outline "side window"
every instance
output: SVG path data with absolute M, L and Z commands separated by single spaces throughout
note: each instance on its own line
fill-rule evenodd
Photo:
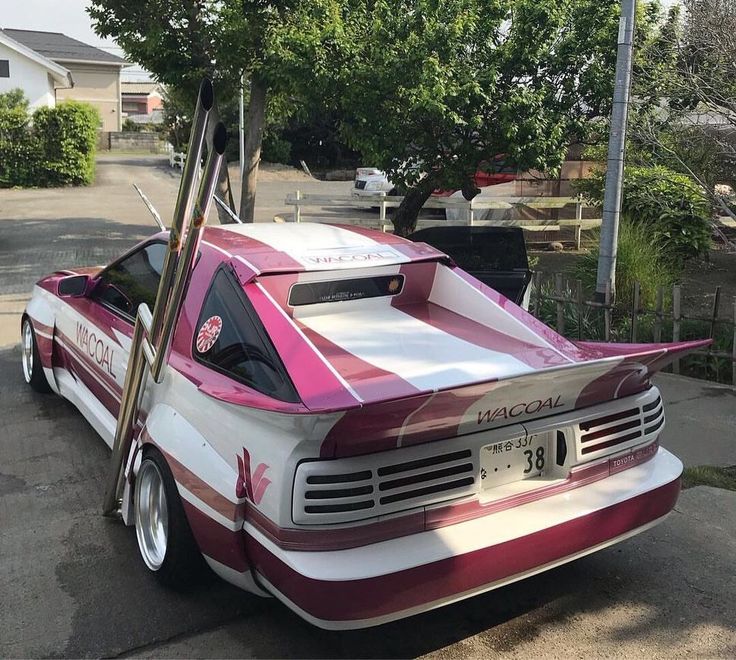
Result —
M 259 318 L 239 285 L 225 268 L 220 268 L 215 275 L 203 305 L 195 331 L 193 346 L 193 357 L 214 369 L 239 381 L 260 392 L 283 401 L 298 402 L 298 396 Z
M 116 264 L 103 271 L 93 294 L 93 298 L 121 312 L 134 319 L 139 305 L 145 302 L 153 310 L 166 251 L 166 244 L 158 242 L 147 245 Z

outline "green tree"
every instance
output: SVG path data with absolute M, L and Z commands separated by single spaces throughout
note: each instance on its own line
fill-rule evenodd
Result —
M 687 0 L 682 8 L 676 5 L 670 9 L 647 53 L 647 60 L 658 65 L 645 67 L 634 78 L 634 90 L 637 98 L 649 95 L 658 102 L 646 112 L 636 111 L 630 121 L 630 135 L 627 161 L 643 165 L 658 164 L 684 173 L 697 183 L 713 204 L 732 217 L 736 215 L 716 189 L 718 183 L 736 185 L 736 0 Z
M 248 99 L 245 148 L 245 173 L 241 186 L 240 217 L 246 221 L 253 221 L 258 167 L 267 112 L 288 113 L 298 108 L 302 90 L 309 88 L 309 80 L 313 70 L 323 58 L 320 52 L 324 30 L 330 28 L 331 0 L 279 0 L 268 2 L 261 0 L 160 0 L 144 3 L 121 0 L 92 0 L 89 10 L 96 32 L 101 36 L 114 38 L 129 56 L 154 74 L 158 80 L 173 89 L 180 99 L 184 95 L 193 99 L 202 76 L 210 76 L 216 84 L 218 93 L 231 103 L 238 93 L 241 75 L 246 79 Z
M 374 0 L 367 2 L 352 0 L 343 10 L 340 37 L 334 41 L 334 63 L 319 91 L 334 90 L 330 103 L 339 105 L 343 115 L 342 131 L 351 146 L 361 151 L 367 162 L 387 172 L 390 178 L 408 191 L 393 219 L 396 232 L 405 236 L 414 229 L 419 209 L 435 188 L 460 188 L 468 200 L 478 193 L 472 178 L 479 167 L 487 167 L 501 154 L 507 163 L 518 168 L 552 171 L 559 167 L 571 142 L 585 138 L 593 119 L 609 114 L 619 13 L 617 0 Z

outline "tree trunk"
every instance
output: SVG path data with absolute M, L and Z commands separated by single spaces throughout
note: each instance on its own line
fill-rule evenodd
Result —
M 229 206 L 233 213 L 237 213 L 234 205 L 227 161 L 223 159 L 218 176 L 218 181 L 216 195 Z M 220 206 L 216 204 L 216 208 L 220 224 L 235 224 L 232 219 Z
M 250 82 L 250 97 L 247 111 L 244 156 L 244 172 L 241 184 L 240 217 L 243 222 L 254 222 L 257 176 L 260 159 L 267 97 L 267 89 L 265 83 L 256 76 L 253 76 Z
M 430 177 L 425 177 L 414 187 L 407 191 L 402 202 L 396 211 L 392 219 L 394 227 L 394 233 L 399 236 L 406 237 L 415 230 L 419 213 L 424 204 L 430 196 L 434 188 L 434 184 Z

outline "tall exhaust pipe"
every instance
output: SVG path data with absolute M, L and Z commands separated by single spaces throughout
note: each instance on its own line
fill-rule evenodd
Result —
M 195 183 L 204 146 L 209 114 L 214 105 L 214 92 L 211 81 L 204 79 L 201 84 L 194 113 L 187 156 L 184 167 L 170 232 L 168 248 L 162 270 L 153 315 L 144 303 L 137 314 L 113 445 L 107 488 L 103 502 L 103 515 L 114 516 L 120 508 L 125 476 L 123 462 L 129 454 L 137 418 L 148 358 L 157 365 L 156 380 L 160 380 L 162 364 L 168 349 L 168 343 L 188 279 L 192 263 L 211 201 L 212 190 L 209 199 L 203 200 L 201 196 L 213 187 L 212 178 L 216 181 L 217 168 L 213 176 L 210 169 L 215 165 L 219 169 L 226 140 L 224 128 L 217 131 L 217 145 L 214 136 L 197 201 L 197 217 L 191 223 Z M 182 237 L 186 222 L 192 239 L 186 242 L 185 254 L 180 258 Z M 186 272 L 182 262 L 189 264 Z
M 171 337 L 189 281 L 194 260 L 198 251 L 202 233 L 213 201 L 213 197 L 217 186 L 219 173 L 227 142 L 227 132 L 223 123 L 219 122 L 215 127 L 206 164 L 202 176 L 194 210 L 194 216 L 186 236 L 183 249 L 179 258 L 168 304 L 162 322 L 160 337 L 156 350 L 156 355 L 151 370 L 154 380 L 159 383 L 161 379 L 161 371 L 167 355 Z
M 158 340 L 165 312 L 166 302 L 175 272 L 175 266 L 181 247 L 183 224 L 191 218 L 195 184 L 198 173 L 207 131 L 208 116 L 214 105 L 214 92 L 211 80 L 206 78 L 201 81 L 191 128 L 189 144 L 177 198 L 169 239 L 169 248 L 166 254 L 158 289 L 152 320 L 150 339 L 155 344 Z

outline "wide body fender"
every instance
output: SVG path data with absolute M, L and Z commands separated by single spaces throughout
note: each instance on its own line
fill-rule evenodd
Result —
M 180 413 L 168 404 L 160 403 L 155 405 L 149 413 L 138 443 L 139 452 L 144 452 L 147 445 L 153 445 L 162 453 L 173 474 L 187 518 L 199 548 L 210 567 L 223 579 L 253 593 L 264 595 L 252 578 L 245 548 L 243 528 L 246 500 L 236 495 L 238 472 L 219 455 L 203 435 Z
M 54 337 L 56 322 L 56 314 L 55 301 L 58 305 L 54 297 L 36 286 L 26 308 L 22 318 L 28 317 L 31 321 L 35 333 L 39 355 L 47 382 L 53 391 L 58 395 L 60 391 L 53 372 L 54 350 Z

